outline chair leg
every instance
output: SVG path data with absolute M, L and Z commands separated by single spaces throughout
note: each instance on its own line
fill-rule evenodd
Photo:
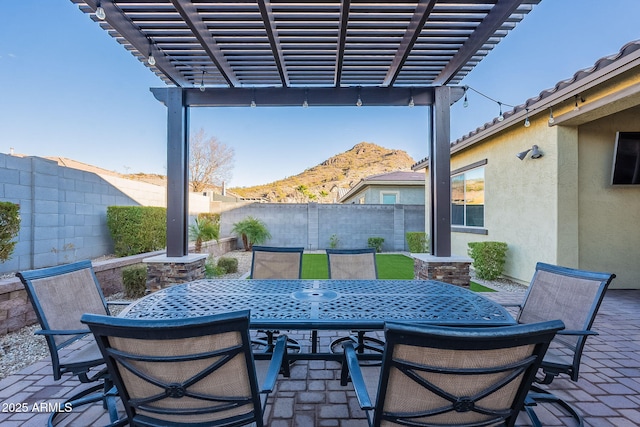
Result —
M 105 379 L 103 384 L 98 384 L 88 388 L 74 395 L 61 404 L 60 411 L 52 412 L 49 418 L 48 426 L 53 427 L 58 416 L 69 412 L 80 406 L 103 401 L 103 407 L 108 411 L 111 424 L 108 425 L 111 427 L 122 426 L 128 423 L 126 417 L 118 419 L 117 402 L 118 395 L 116 389 L 113 384 L 109 379 Z
M 584 421 L 582 417 L 572 405 L 555 395 L 536 386 L 532 386 L 527 398 L 534 402 L 533 405 L 527 405 L 525 408 L 534 425 L 534 426 L 539 425 L 539 421 L 533 410 L 533 406 L 537 403 L 541 403 L 544 402 L 557 404 L 570 414 L 576 421 L 578 427 L 584 427 Z M 538 424 L 534 424 L 537 419 Z M 532 417 L 532 413 L 535 418 Z

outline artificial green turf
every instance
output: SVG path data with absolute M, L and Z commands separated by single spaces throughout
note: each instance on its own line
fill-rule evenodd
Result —
M 477 292 L 495 292 L 495 290 L 482 285 L 475 282 L 470 282 L 470 287 L 468 288 L 472 291 Z
M 376 254 L 376 261 L 379 279 L 413 279 L 414 275 L 414 271 L 413 259 L 400 254 Z M 326 254 L 304 254 L 302 265 L 302 279 L 328 279 L 328 266 Z

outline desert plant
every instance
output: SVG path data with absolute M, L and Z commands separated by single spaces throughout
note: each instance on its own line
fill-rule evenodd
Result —
M 189 235 L 191 239 L 195 241 L 195 252 L 200 253 L 202 249 L 202 243 L 211 240 L 217 240 L 219 237 L 219 224 L 214 223 L 209 217 L 199 217 L 195 219 L 194 224 L 189 226 Z
M 428 235 L 424 232 L 407 232 L 405 233 L 407 244 L 408 244 L 409 252 L 414 253 L 425 253 L 429 251 L 429 242 Z
M 219 276 L 226 274 L 226 270 L 225 269 L 219 266 L 214 263 L 212 257 L 205 262 L 205 277 L 207 278 L 211 278 Z
M 499 277 L 503 272 L 507 249 L 507 243 L 501 242 L 485 241 L 487 242 L 469 242 L 468 245 L 469 248 L 468 253 L 473 260 L 473 264 L 478 278 L 486 280 L 493 280 Z
M 4 262 L 10 258 L 15 246 L 17 242 L 13 240 L 19 234 L 20 226 L 19 205 L 9 202 L 0 202 L 0 262 Z
M 335 233 L 331 235 L 329 239 L 329 244 L 331 249 L 335 249 L 338 247 L 339 243 L 339 239 L 337 235 Z
M 375 248 L 376 253 L 382 252 L 382 247 L 384 242 L 384 238 L 380 237 L 371 237 L 369 238 L 368 239 L 368 247 L 370 247 Z
M 268 230 L 265 223 L 262 220 L 249 216 L 238 222 L 233 224 L 232 232 L 241 237 L 244 247 L 246 251 L 251 251 L 254 244 L 262 244 L 272 237 Z
M 224 257 L 220 257 L 222 258 L 219 258 L 217 263 L 217 267 L 221 269 L 224 269 L 226 275 L 227 274 L 232 273 L 236 273 L 238 270 L 238 259 L 234 258 Z
M 145 265 L 137 265 L 134 266 L 123 268 L 122 273 L 124 296 L 128 298 L 139 298 L 145 295 L 147 288 L 146 289 L 147 270 Z

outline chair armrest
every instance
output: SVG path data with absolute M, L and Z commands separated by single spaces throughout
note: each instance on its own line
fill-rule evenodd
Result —
M 131 303 L 134 301 L 106 301 L 107 305 L 128 306 L 127 305 L 133 304 Z
M 369 396 L 359 363 L 358 364 L 357 354 L 351 342 L 343 343 L 344 355 L 343 363 L 347 364 L 348 369 L 357 399 L 362 410 L 372 410 L 374 407 Z
M 87 334 L 91 334 L 91 331 L 88 329 L 83 329 L 81 330 L 39 330 L 34 333 L 36 335 L 72 335 Z
M 581 336 L 592 336 L 599 335 L 598 333 L 594 331 L 584 330 L 561 330 L 557 332 L 557 335 L 562 335 Z
M 272 357 L 269 364 L 267 373 L 261 388 L 260 393 L 271 393 L 274 389 L 277 378 L 281 368 L 285 367 L 285 376 L 288 376 L 288 357 L 286 345 L 287 343 L 287 336 L 283 334 L 277 337 L 275 346 L 272 353 Z

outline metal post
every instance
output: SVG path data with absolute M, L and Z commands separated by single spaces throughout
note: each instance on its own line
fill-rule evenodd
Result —
M 446 86 L 435 87 L 435 102 L 431 109 L 431 128 L 429 164 L 431 201 L 430 212 L 431 255 L 439 257 L 451 257 L 451 204 L 450 171 L 450 107 L 451 97 L 450 88 Z
M 188 176 L 189 151 L 188 146 L 188 107 L 186 107 L 184 90 L 180 88 L 168 88 L 166 94 L 166 105 L 168 110 L 167 131 L 167 257 L 182 257 L 188 255 L 188 191 L 189 187 Z

